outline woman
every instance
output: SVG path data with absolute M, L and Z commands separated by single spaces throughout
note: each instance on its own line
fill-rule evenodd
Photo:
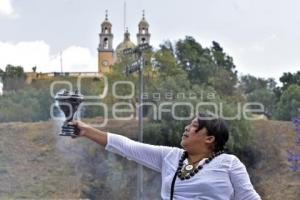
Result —
M 151 145 L 137 142 L 123 136 L 101 131 L 78 121 L 70 122 L 80 129 L 80 135 L 88 138 L 104 146 L 106 150 L 116 153 L 161 173 L 162 178 L 161 197 L 164 200 L 174 199 L 179 200 L 189 200 L 193 199 L 206 200 L 259 200 L 261 199 L 254 189 L 251 183 L 245 167 L 236 156 L 224 153 L 224 148 L 229 136 L 228 130 L 223 120 L 219 118 L 212 117 L 202 113 L 200 113 L 190 124 L 185 127 L 181 142 L 182 149 L 174 147 L 160 146 Z

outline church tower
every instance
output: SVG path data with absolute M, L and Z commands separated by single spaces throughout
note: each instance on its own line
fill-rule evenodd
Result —
M 113 47 L 112 41 L 113 43 L 112 25 L 109 21 L 108 18 L 107 9 L 106 11 L 105 20 L 101 25 L 101 33 L 99 34 L 100 40 L 100 42 L 98 48 L 98 72 L 102 74 L 105 73 L 109 72 L 111 71 L 111 67 L 113 63 L 113 56 L 114 52 Z
M 151 44 L 150 43 L 150 37 L 149 28 L 149 24 L 146 20 L 145 17 L 145 13 L 143 10 L 143 16 L 141 21 L 139 22 L 138 27 L 139 31 L 138 29 L 137 40 L 137 44 L 139 45 L 145 43 Z

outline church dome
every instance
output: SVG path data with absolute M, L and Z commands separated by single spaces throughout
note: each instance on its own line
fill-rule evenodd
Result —
M 130 35 L 128 31 L 129 30 L 127 30 L 124 35 L 124 39 L 123 42 L 122 42 L 117 46 L 116 51 L 117 56 L 117 60 L 123 56 L 123 50 L 127 48 L 134 48 L 137 46 L 132 42 L 130 40 Z

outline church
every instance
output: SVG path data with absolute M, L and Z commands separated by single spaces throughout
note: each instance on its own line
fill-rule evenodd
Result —
M 123 55 L 123 50 L 127 48 L 133 48 L 136 46 L 130 39 L 130 34 L 127 29 L 124 34 L 124 40 L 119 44 L 115 50 L 113 48 L 113 36 L 112 25 L 110 21 L 108 19 L 108 15 L 106 10 L 105 20 L 102 22 L 101 27 L 101 31 L 99 35 L 100 41 L 98 48 L 98 73 L 102 74 L 111 72 L 113 69 L 112 70 L 112 65 L 117 62 L 120 61 Z M 143 15 L 141 20 L 138 24 L 137 42 L 137 46 L 141 44 L 146 43 L 150 44 L 150 40 L 149 25 L 145 18 L 145 14 L 143 11 Z
M 127 48 L 133 48 L 136 46 L 130 39 L 130 34 L 127 29 L 125 30 L 124 37 L 123 41 L 118 45 L 115 50 L 113 47 L 113 37 L 112 24 L 109 20 L 107 11 L 106 9 L 105 20 L 101 24 L 101 28 L 99 36 L 100 41 L 97 49 L 98 51 L 98 71 L 92 72 L 83 72 L 85 71 L 77 72 L 57 72 L 43 73 L 39 73 L 34 70 L 26 73 L 27 77 L 26 79 L 26 83 L 29 84 L 33 81 L 39 79 L 51 79 L 57 76 L 80 77 L 97 77 L 106 73 L 112 72 L 113 68 L 112 69 L 113 64 L 121 60 L 123 56 L 123 50 Z M 146 20 L 144 10 L 143 13 L 142 18 L 138 24 L 138 31 L 136 36 L 137 38 L 137 45 L 145 43 L 151 44 L 150 43 L 149 23 Z

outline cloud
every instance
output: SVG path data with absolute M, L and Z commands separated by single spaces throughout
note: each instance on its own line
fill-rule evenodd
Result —
M 77 46 L 71 46 L 63 51 L 61 55 L 62 55 L 62 62 L 64 67 L 64 71 L 76 71 L 80 72 L 93 71 L 97 71 L 97 59 L 93 57 L 92 56 L 90 50 L 86 48 Z M 52 66 L 55 64 L 51 65 Z
M 12 5 L 12 0 L 0 0 L 0 15 L 12 15 L 14 12 Z
M 270 48 L 273 44 L 277 42 L 279 38 L 278 37 L 275 33 L 272 33 L 272 34 L 266 37 L 259 41 L 254 42 L 254 44 L 250 46 L 250 50 L 251 49 L 258 52 L 263 52 Z
M 31 41 L 27 42 L 20 42 L 16 43 L 4 42 L 0 42 L 0 53 L 1 57 L 0 62 L 0 68 L 4 69 L 8 64 L 19 65 L 23 67 L 26 72 L 31 71 L 33 66 L 37 66 L 37 72 L 61 72 L 61 59 L 62 57 L 63 71 L 66 72 L 97 72 L 97 58 L 93 57 L 89 49 L 82 47 L 75 46 L 71 46 L 65 49 L 62 53 L 58 52 L 55 54 L 50 54 L 50 46 L 43 41 Z

